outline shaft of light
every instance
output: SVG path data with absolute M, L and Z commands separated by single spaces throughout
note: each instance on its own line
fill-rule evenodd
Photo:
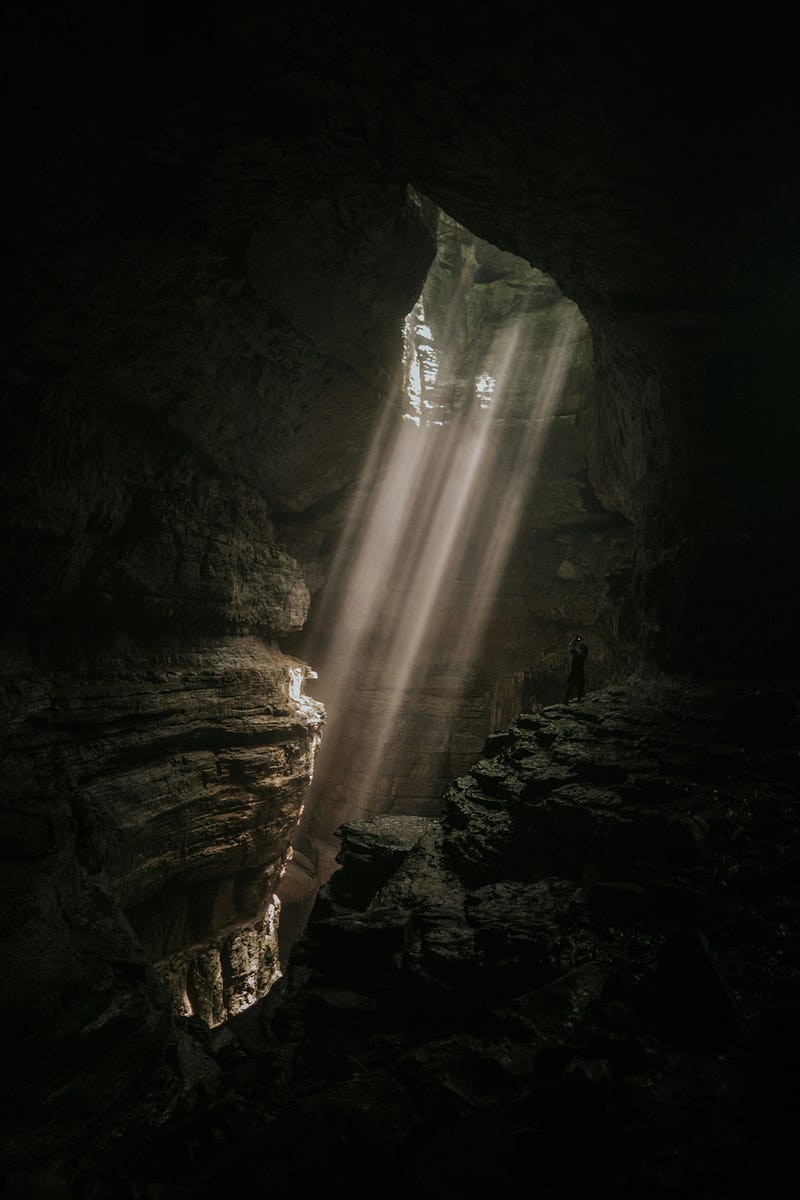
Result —
M 378 777 L 387 770 L 387 754 L 405 701 L 433 655 L 454 689 L 460 693 L 481 646 L 545 445 L 547 431 L 564 382 L 579 323 L 577 309 L 569 312 L 553 343 L 536 395 L 530 397 L 525 418 L 518 413 L 526 382 L 519 377 L 520 363 L 531 361 L 524 303 L 521 317 L 502 333 L 475 368 L 472 401 L 440 422 L 442 388 L 432 382 L 437 366 L 429 351 L 427 372 L 420 367 L 415 419 L 402 421 L 392 400 L 380 418 L 326 586 L 327 598 L 315 622 L 323 647 L 307 651 L 320 673 L 329 720 L 317 768 L 334 752 L 347 706 L 352 703 L 359 669 L 381 670 L 380 720 L 368 727 L 346 764 L 348 811 L 391 808 L 392 798 L 375 794 Z M 458 620 L 454 625 L 451 595 L 460 585 Z M 463 271 L 457 298 L 461 305 L 468 282 Z M 457 313 L 447 315 L 457 341 Z M 471 592 L 464 601 L 463 579 L 471 580 Z

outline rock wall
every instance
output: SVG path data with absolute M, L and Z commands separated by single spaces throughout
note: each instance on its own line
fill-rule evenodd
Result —
M 434 251 L 430 199 L 479 236 L 546 271 L 589 322 L 598 390 L 584 423 L 588 495 L 634 526 L 634 568 L 611 581 L 641 662 L 705 672 L 787 674 L 797 670 L 792 567 L 797 503 L 795 369 L 791 346 L 796 239 L 794 76 L 772 32 L 728 22 L 709 33 L 674 9 L 662 26 L 581 0 L 486 9 L 405 4 L 396 23 L 353 0 L 257 10 L 245 1 L 185 16 L 117 9 L 94 13 L 11 11 L 6 26 L 12 136 L 5 150 L 4 356 L 2 649 L 7 699 L 3 863 L 6 1162 L 26 1170 L 75 1158 L 114 1123 L 173 1105 L 195 1070 L 132 922 L 162 959 L 165 976 L 213 1019 L 252 989 L 251 940 L 268 932 L 272 888 L 317 735 L 317 716 L 298 700 L 296 664 L 273 644 L 300 626 L 320 573 L 303 578 L 296 561 L 321 562 L 401 355 L 401 321 L 417 296 Z M 564 588 L 583 567 L 568 532 L 546 542 Z M 210 796 L 223 819 L 203 876 Z M 221 774 L 203 780 L 210 753 Z
M 341 1154 L 370 1180 L 385 1174 L 427 1197 L 543 1187 L 548 1193 L 682 1196 L 792 1193 L 795 1175 L 797 1045 L 800 881 L 797 822 L 798 684 L 767 688 L 674 678 L 627 682 L 589 695 L 581 706 L 554 705 L 519 718 L 449 790 L 442 818 L 385 815 L 348 824 L 341 831 L 343 866 L 323 891 L 286 974 L 264 1002 L 237 1018 L 213 1049 L 224 1077 L 211 1102 L 199 1102 L 188 1118 L 125 1142 L 89 1175 L 101 1189 L 132 1178 L 140 1191 L 155 1183 L 209 1199 L 233 1177 L 252 1179 L 268 1159 L 275 1186 L 324 1186 Z
M 321 718 L 321 707 L 298 695 L 302 668 L 257 637 L 151 638 L 118 635 L 50 654 L 45 662 L 21 639 L 3 655 L 3 863 L 4 931 L 3 1011 L 12 1040 L 5 1057 L 9 1086 L 6 1130 L 16 1152 L 30 1154 L 41 1138 L 79 1154 L 83 1141 L 142 1101 L 155 1076 L 166 1096 L 179 1094 L 185 1072 L 168 1014 L 171 1006 L 215 1024 L 262 996 L 277 971 L 274 894 L 312 769 Z M 46 1080 L 46 1103 L 40 1112 L 36 1096 Z
M 768 669 L 792 675 L 798 659 L 791 647 L 792 608 L 777 565 L 780 544 L 793 544 L 790 514 L 798 502 L 794 467 L 796 367 L 786 349 L 796 266 L 797 228 L 788 146 L 796 135 L 796 114 L 787 89 L 792 67 L 767 28 L 724 25 L 680 4 L 664 22 L 619 4 L 601 7 L 573 0 L 522 11 L 514 4 L 465 15 L 455 3 L 438 6 L 435 15 L 414 4 L 404 6 L 402 20 L 378 29 L 355 4 L 341 4 L 275 82 L 315 110 L 324 88 L 327 120 L 359 128 L 381 162 L 405 172 L 415 186 L 475 234 L 543 269 L 580 309 L 592 332 L 598 386 L 590 481 L 602 504 L 627 515 L 636 525 L 636 565 L 628 590 L 634 603 L 640 656 L 657 665 L 713 673 Z M 314 67 L 329 50 L 339 58 L 338 71 L 318 76 Z M 309 7 L 295 6 L 287 23 L 313 23 Z M 260 22 L 251 16 L 247 29 L 256 37 Z
M 277 644 L 307 618 L 309 586 L 276 535 L 272 513 L 317 504 L 349 483 L 401 344 L 401 327 L 433 253 L 429 216 L 400 180 L 380 180 L 352 147 L 342 156 L 268 93 L 243 109 L 222 41 L 171 47 L 165 24 L 158 45 L 133 16 L 56 19 L 43 31 L 31 14 L 14 17 L 9 32 L 18 120 L 6 159 L 14 238 L 6 253 L 5 318 L 12 352 L 4 356 L 2 643 L 4 785 L 2 809 L 4 1022 L 8 1032 L 5 1163 L 74 1159 L 128 1116 L 170 1108 L 210 1070 L 170 1011 L 217 1024 L 262 994 L 277 973 L 277 888 L 313 768 L 323 710 L 302 692 L 307 667 Z M 218 54 L 212 83 L 199 68 Z
M 546 275 L 477 238 L 440 211 L 437 224 L 437 250 L 418 303 L 407 319 L 404 371 L 386 411 L 382 440 L 370 450 L 368 469 L 335 518 L 340 537 L 326 563 L 297 518 L 286 530 L 307 578 L 321 578 L 305 629 L 291 643 L 320 674 L 314 690 L 327 707 L 328 726 L 291 863 L 282 885 L 284 944 L 295 929 L 317 886 L 328 878 L 339 848 L 334 833 L 343 822 L 376 812 L 435 814 L 450 780 L 470 767 L 490 734 L 516 718 L 521 709 L 562 698 L 568 667 L 567 643 L 579 628 L 591 644 L 590 685 L 598 688 L 626 673 L 636 632 L 627 626 L 617 579 L 631 572 L 632 542 L 629 520 L 601 503 L 589 479 L 595 421 L 592 338 L 579 313 Z M 471 455 L 481 456 L 464 499 L 458 476 L 473 469 Z M 441 495 L 459 516 L 452 527 L 442 518 Z M 488 438 L 469 447 L 482 418 L 487 422 Z

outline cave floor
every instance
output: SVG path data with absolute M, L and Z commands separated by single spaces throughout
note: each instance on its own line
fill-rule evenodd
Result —
M 213 1082 L 189 1088 L 169 1121 L 123 1132 L 114 1151 L 84 1167 L 73 1192 L 78 1196 L 192 1197 L 259 1188 L 371 1190 L 392 1182 L 424 1196 L 469 1195 L 506 1186 L 654 1197 L 790 1196 L 800 1055 L 800 847 L 797 685 L 638 679 L 521 717 L 509 731 L 490 737 L 484 758 L 451 787 L 442 819 L 391 817 L 342 827 L 342 867 L 322 893 L 286 974 L 267 999 L 215 1032 L 189 1020 L 180 1030 L 214 1064 Z

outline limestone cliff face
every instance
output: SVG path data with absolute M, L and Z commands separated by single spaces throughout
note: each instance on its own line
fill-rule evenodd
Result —
M 521 717 L 448 792 L 443 818 L 381 816 L 343 826 L 341 868 L 323 890 L 284 979 L 232 1032 L 263 1051 L 253 1058 L 251 1096 L 266 1069 L 281 1079 L 280 1099 L 264 1087 L 276 1181 L 290 1186 L 302 1154 L 305 1178 L 324 1178 L 342 1147 L 376 1174 L 390 1167 L 400 1183 L 431 1198 L 458 1189 L 469 1195 L 541 1184 L 552 1194 L 592 1194 L 600 1182 L 621 1195 L 697 1195 L 713 1180 L 716 1193 L 747 1194 L 776 1187 L 791 1193 L 795 1172 L 795 1123 L 791 1103 L 798 1007 L 798 836 L 796 823 L 798 722 L 797 690 L 672 679 L 634 681 L 591 694 L 581 706 L 554 705 Z M 198 1177 L 222 1186 L 234 1160 L 247 1178 L 264 1158 L 263 1124 L 245 1128 L 233 1094 L 223 1151 L 213 1144 L 195 1169 Z M 173 1128 L 172 1158 L 183 1165 L 190 1131 Z
M 632 530 L 618 497 L 599 498 L 589 478 L 596 454 L 592 336 L 577 309 L 541 271 L 477 238 L 440 211 L 436 255 L 418 302 L 407 320 L 404 370 L 381 442 L 370 451 L 371 467 L 338 515 L 339 548 L 326 563 L 297 518 L 286 531 L 308 577 L 321 577 L 306 630 L 292 641 L 320 672 L 316 692 L 328 708 L 328 729 L 296 848 L 300 851 L 282 886 L 286 932 L 289 912 L 331 868 L 339 846 L 333 833 L 344 821 L 377 812 L 436 813 L 449 780 L 469 768 L 491 733 L 516 718 L 523 706 L 562 699 L 568 667 L 568 642 L 579 629 L 591 644 L 590 687 L 600 687 L 625 673 L 634 639 L 616 580 L 632 571 Z M 369 598 L 378 587 L 381 599 L 371 611 Z M 442 519 L 445 501 L 456 515 Z
M 215 1019 L 259 986 L 250 948 L 269 931 L 271 894 L 309 767 L 318 718 L 298 701 L 296 667 L 273 646 L 304 623 L 309 592 L 318 590 L 369 435 L 401 359 L 401 328 L 435 253 L 428 196 L 477 235 L 545 271 L 587 318 L 597 387 L 554 426 L 566 475 L 541 479 L 565 519 L 527 522 L 492 638 L 503 650 L 526 620 L 554 648 L 565 613 L 595 614 L 606 648 L 633 634 L 641 662 L 725 672 L 797 670 L 792 566 L 797 490 L 792 302 L 796 280 L 796 197 L 786 148 L 796 141 L 792 75 L 768 52 L 769 79 L 758 79 L 756 30 L 737 46 L 737 24 L 687 39 L 680 19 L 652 31 L 587 0 L 467 12 L 463 5 L 403 5 L 402 21 L 378 21 L 357 2 L 323 6 L 299 0 L 282 8 L 238 4 L 152 21 L 119 6 L 77 19 L 66 8 L 43 24 L 33 9 L 8 16 L 6 61 L 15 128 L 3 159 L 9 245 L 4 254 L 3 601 L 8 754 L 3 775 L 3 952 L 11 1162 L 59 1161 L 154 1091 L 172 1104 L 187 1073 L 154 959 L 180 999 Z M 581 581 L 597 575 L 611 532 L 608 514 L 635 537 L 632 570 L 614 573 L 607 610 L 586 602 Z M 475 725 L 513 709 L 520 681 L 504 673 L 477 676 L 470 697 Z M 525 608 L 536 560 L 554 589 L 534 620 Z M 419 704 L 413 728 L 434 726 L 444 698 L 435 687 Z M 486 297 L 505 285 L 483 276 Z
M 163 982 L 176 1008 L 215 1024 L 263 995 L 277 970 L 274 894 L 312 769 L 321 718 L 321 707 L 300 694 L 303 668 L 257 637 L 115 639 L 83 655 L 38 662 L 21 641 L 3 660 L 3 838 L 4 938 L 3 1011 L 18 1043 L 8 1057 L 9 1076 L 24 1096 L 42 1071 L 53 1091 L 43 1121 L 50 1139 L 76 1141 L 87 1089 L 104 1120 L 120 1116 L 164 1055 L 163 1074 L 182 1075 Z M 26 1144 L 25 1103 L 9 1117 L 11 1134 Z M 75 1055 L 87 1073 L 75 1074 Z M 115 1056 L 104 1062 L 110 1044 Z
M 682 9 L 668 22 L 633 17 L 628 7 L 573 1 L 521 9 L 508 4 L 466 15 L 456 6 L 405 5 L 402 21 L 379 28 L 353 17 L 358 5 L 347 5 L 282 68 L 275 84 L 336 125 L 359 129 L 378 155 L 473 233 L 543 269 L 581 310 L 593 335 L 597 387 L 589 482 L 604 506 L 627 515 L 636 528 L 634 576 L 625 585 L 637 614 L 639 655 L 652 664 L 699 671 L 778 670 L 790 678 L 798 663 L 791 646 L 792 592 L 781 584 L 780 546 L 795 542 L 790 515 L 797 507 L 795 363 L 787 350 L 796 271 L 797 220 L 787 144 L 796 136 L 796 111 L 786 87 L 792 70 L 767 28 L 724 27 Z M 308 27 L 313 5 L 295 5 L 284 19 L 289 26 Z M 328 52 L 340 61 L 334 80 L 313 70 Z M 257 38 L 261 25 L 251 16 L 247 30 Z
M 416 297 L 433 250 L 428 213 L 401 180 L 379 180 L 352 146 L 342 157 L 301 120 L 260 105 L 254 118 L 220 63 L 200 88 L 126 18 L 75 30 L 54 24 L 30 61 L 30 27 L 18 41 L 14 82 L 22 120 L 7 161 L 16 236 L 7 256 L 7 324 L 14 353 L 3 360 L 6 402 L 2 443 L 4 769 L 2 810 L 4 1021 L 16 1040 L 4 1063 L 14 1097 L 42 1090 L 51 1100 L 34 1122 L 25 1104 L 7 1114 L 12 1160 L 30 1161 L 38 1143 L 69 1156 L 153 1092 L 169 1107 L 197 1073 L 170 1013 L 196 1015 L 213 1026 L 262 995 L 276 974 L 277 888 L 313 769 L 323 710 L 302 693 L 306 665 L 281 651 L 276 640 L 303 626 L 309 603 L 308 583 L 275 532 L 274 513 L 313 506 L 349 483 L 402 342 L 402 318 Z
M 152 646 L 115 681 L 116 705 L 132 704 L 136 719 L 113 728 L 113 764 L 101 755 L 83 775 L 82 799 L 97 823 L 106 825 L 105 871 L 111 888 L 172 995 L 176 1010 L 216 1024 L 265 993 L 275 974 L 276 889 L 312 773 L 322 716 L 322 707 L 300 693 L 305 669 L 258 638 L 230 638 L 181 646 Z M 95 713 L 106 716 L 107 695 L 75 702 L 85 728 Z M 90 744 L 110 733 L 101 723 Z
M 264 990 L 274 957 L 264 925 L 310 773 L 320 717 L 291 698 L 292 677 L 303 668 L 278 652 L 273 636 L 301 626 L 308 608 L 308 591 L 296 563 L 278 543 L 264 499 L 249 483 L 227 477 L 180 432 L 105 391 L 85 364 L 42 380 L 42 361 L 54 353 L 54 342 L 45 339 L 28 349 L 30 374 L 10 416 L 4 489 L 9 514 L 3 579 L 9 655 L 6 677 L 10 707 L 20 681 L 34 698 L 21 717 L 9 715 L 5 738 L 20 761 L 35 753 L 36 775 L 58 780 L 82 836 L 75 848 L 89 847 L 88 878 L 98 876 L 124 910 L 136 911 L 146 957 L 152 963 L 183 955 L 181 969 L 162 968 L 180 1008 L 216 1022 Z M 23 840 L 9 843 L 10 856 L 29 854 L 24 831 L 49 828 L 54 786 L 12 775 L 8 782 L 9 819 Z M 185 982 L 198 955 L 237 957 L 239 936 L 251 939 L 246 966 L 206 967 L 203 985 Z M 148 904 L 171 926 L 168 938 L 155 925 Z M 264 787 L 271 766 L 275 777 L 268 803 Z M 37 377 L 42 390 L 25 396 Z

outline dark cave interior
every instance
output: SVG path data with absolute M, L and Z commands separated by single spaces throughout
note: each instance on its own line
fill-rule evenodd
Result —
M 791 1196 L 800 1010 L 800 749 L 795 598 L 798 356 L 794 353 L 798 235 L 793 163 L 798 121 L 789 39 L 777 27 L 678 4 L 657 16 L 636 5 L 563 3 L 375 7 L 350 0 L 268 7 L 240 0 L 189 10 L 6 10 L 5 422 L 3 452 L 3 1188 L 10 1197 L 212 1197 L 236 1187 L 371 1190 L 386 1179 L 424 1195 L 473 1194 L 500 1185 L 698 1199 Z M 404 319 L 423 294 L 434 326 L 466 263 L 471 281 L 461 352 L 470 363 L 519 310 L 546 333 L 566 305 L 584 317 L 541 470 L 463 681 L 442 649 L 485 579 L 483 526 L 420 659 L 401 714 L 382 697 L 404 593 L 389 581 L 381 637 L 363 638 L 346 674 L 330 659 L 342 716 L 314 680 L 318 648 L 347 625 L 347 522 L 366 495 L 364 525 L 380 494 L 359 484 L 366 454 L 402 367 Z M 580 627 L 594 649 L 582 704 L 560 704 L 569 638 Z M 279 911 L 310 903 L 338 845 L 341 868 L 325 883 L 281 976 Z M 393 737 L 377 783 L 356 762 L 381 718 Z M 521 396 L 538 369 L 535 351 L 518 361 Z M 467 376 L 454 358 L 448 377 L 455 396 Z M 314 760 L 327 731 L 337 758 Z

